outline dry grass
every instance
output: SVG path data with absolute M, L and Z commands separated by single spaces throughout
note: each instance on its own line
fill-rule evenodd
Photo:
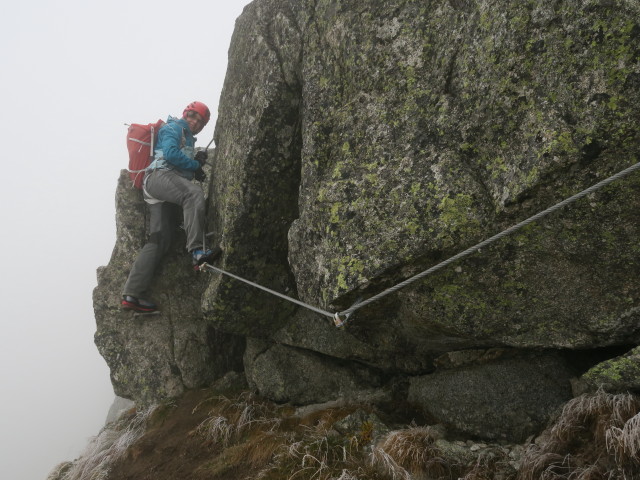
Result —
M 381 448 L 374 448 L 370 456 L 370 460 L 371 464 L 381 470 L 385 475 L 393 480 L 411 480 L 412 476 L 407 470 L 397 463 L 395 459 L 391 455 Z
M 153 412 L 156 407 L 152 407 L 114 424 L 109 424 L 95 437 L 91 441 L 79 458 L 73 462 L 70 467 L 60 475 L 51 478 L 58 480 L 101 480 L 109 478 L 109 473 L 113 464 L 124 456 L 133 443 L 143 435 L 148 418 Z
M 607 432 L 612 426 L 621 427 L 640 410 L 640 400 L 636 396 L 627 394 L 621 395 L 611 395 L 600 391 L 592 395 L 581 395 L 566 404 L 558 420 L 551 430 L 551 435 L 559 442 L 568 443 L 578 435 L 587 434 L 593 438 L 597 449 L 605 448 Z
M 346 445 L 336 443 L 335 433 L 330 426 L 341 416 L 337 409 L 322 413 L 314 413 L 305 418 L 291 418 L 287 408 L 265 402 L 250 394 L 244 394 L 233 400 L 223 397 L 214 397 L 195 408 L 202 408 L 206 403 L 210 408 L 208 417 L 196 429 L 195 433 L 209 441 L 219 452 L 218 460 L 209 465 L 209 471 L 218 473 L 221 465 L 244 463 L 253 469 L 257 478 L 313 478 L 318 480 L 349 479 L 361 478 L 344 466 L 353 451 L 357 451 L 366 433 L 349 441 Z
M 71 462 L 62 462 L 51 470 L 51 471 L 47 477 L 47 480 L 60 480 L 67 471 L 71 468 L 72 464 Z
M 458 480 L 494 480 L 496 472 L 501 472 L 501 480 L 513 480 L 516 475 L 515 469 L 509 465 L 509 458 L 507 454 L 503 452 L 499 453 L 492 452 L 487 454 L 481 454 L 474 465 Z
M 492 446 L 472 455 L 464 444 L 438 442 L 444 433 L 437 428 L 415 425 L 388 433 L 374 444 L 375 427 L 368 419 L 355 424 L 348 432 L 335 423 L 354 412 L 352 408 L 331 408 L 299 418 L 291 407 L 274 405 L 247 393 L 234 398 L 212 397 L 182 413 L 187 416 L 198 411 L 198 419 L 186 431 L 205 459 L 193 464 L 193 478 L 236 480 L 251 478 L 266 480 L 511 480 L 567 480 L 640 480 L 640 399 L 632 395 L 611 395 L 599 392 L 594 395 L 584 395 L 567 403 L 553 426 L 526 450 L 519 472 L 515 473 L 514 460 L 510 457 L 516 450 Z M 49 480 L 106 480 L 117 461 L 130 452 L 126 459 L 118 462 L 116 470 L 125 462 L 136 463 L 135 451 L 128 450 L 142 435 L 147 427 L 153 429 L 154 423 L 171 424 L 176 421 L 163 416 L 161 411 L 149 421 L 150 409 L 105 429 L 90 443 L 81 458 L 70 464 L 61 465 Z M 145 441 L 159 436 L 147 435 Z M 520 461 L 519 452 L 513 457 Z
M 391 474 L 392 478 L 412 478 L 412 476 L 423 476 L 436 479 L 443 478 L 450 478 L 452 469 L 456 469 L 460 466 L 447 464 L 442 457 L 442 454 L 434 442 L 442 435 L 431 427 L 413 427 L 407 429 L 390 432 L 384 439 L 381 444 L 373 449 L 371 457 L 371 464 L 381 466 L 382 470 Z
M 353 458 L 354 451 L 358 451 L 358 446 L 353 446 L 351 442 L 345 445 L 341 438 L 334 434 L 330 427 L 334 420 L 329 413 L 328 415 L 320 419 L 315 425 L 303 427 L 301 432 L 291 438 L 292 442 L 284 445 L 276 457 L 273 465 L 276 469 L 287 473 L 287 479 L 292 480 L 298 478 L 303 479 L 312 478 L 320 480 L 332 480 L 341 476 L 345 478 L 355 476 L 347 465 Z
M 243 394 L 234 401 L 224 397 L 217 397 L 207 402 L 215 402 L 215 406 L 210 412 L 210 416 L 196 428 L 196 432 L 213 443 L 220 445 L 225 448 L 241 439 L 243 435 L 251 431 L 274 431 L 282 420 L 274 414 L 274 407 L 260 401 L 251 394 Z M 196 409 L 200 408 L 200 404 Z
M 438 428 L 414 426 L 390 432 L 373 445 L 374 425 L 369 421 L 365 421 L 347 436 L 339 434 L 332 425 L 354 411 L 343 408 L 332 408 L 298 419 L 284 408 L 259 400 L 249 394 L 235 400 L 219 397 L 208 399 L 209 416 L 196 428 L 195 433 L 210 442 L 217 453 L 200 473 L 207 478 L 254 478 L 264 480 L 457 480 L 466 474 L 465 480 L 493 480 L 496 469 L 503 470 L 505 459 L 488 459 L 471 466 L 447 463 L 435 442 L 443 436 Z M 252 474 L 242 476 L 234 465 L 243 465 L 250 468 Z
M 607 451 L 613 453 L 618 463 L 640 462 L 640 414 L 637 414 L 625 422 L 623 427 L 611 426 L 605 433 L 606 440 Z
M 518 480 L 624 480 L 640 478 L 640 398 L 630 394 L 611 395 L 599 390 L 596 394 L 579 396 L 566 404 L 555 424 L 539 442 L 528 447 L 518 476 Z

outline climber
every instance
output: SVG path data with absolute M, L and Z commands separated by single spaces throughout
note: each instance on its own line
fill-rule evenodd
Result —
M 221 248 L 205 249 L 204 243 L 205 201 L 202 189 L 191 181 L 194 179 L 201 182 L 207 179 L 202 168 L 207 159 L 207 151 L 194 152 L 195 135 L 201 131 L 210 119 L 210 111 L 205 104 L 197 101 L 191 103 L 184 109 L 182 118 L 169 117 L 168 121 L 159 131 L 153 161 L 146 170 L 143 191 L 145 201 L 150 204 L 150 236 L 134 262 L 123 290 L 122 307 L 143 313 L 157 312 L 157 305 L 148 299 L 148 291 L 153 275 L 163 256 L 168 250 L 171 244 L 173 235 L 182 217 L 187 239 L 186 247 L 191 256 L 194 267 L 206 262 L 211 262 L 221 254 Z

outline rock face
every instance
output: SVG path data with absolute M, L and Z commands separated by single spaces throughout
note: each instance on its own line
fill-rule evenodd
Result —
M 225 252 L 219 267 L 328 311 L 344 308 L 435 264 L 637 162 L 640 140 L 637 122 L 640 109 L 640 4 L 629 0 L 591 0 L 571 2 L 467 0 L 347 2 L 323 0 L 255 0 L 237 20 L 215 133 L 216 147 L 208 194 L 209 222 Z M 309 403 L 329 400 L 339 392 L 356 394 L 408 377 L 412 399 L 423 406 L 432 402 L 469 401 L 453 414 L 443 408 L 429 413 L 475 435 L 520 437 L 542 427 L 551 411 L 570 397 L 567 378 L 583 370 L 572 370 L 571 351 L 639 343 L 640 335 L 640 177 L 636 173 L 356 313 L 344 330 L 336 330 L 328 319 L 221 275 L 192 277 L 177 245 L 158 277 L 155 289 L 164 314 L 156 319 L 131 319 L 118 310 L 119 293 L 134 255 L 144 240 L 143 205 L 121 180 L 118 192 L 118 241 L 110 265 L 100 271 L 95 297 L 98 347 L 110 366 L 117 395 L 146 402 L 173 396 L 237 368 L 249 337 L 243 364 L 251 386 L 278 401 Z M 515 356 L 449 370 L 437 367 L 437 358 L 467 349 L 492 351 L 496 347 L 513 349 Z M 480 391 L 500 397 L 504 408 L 479 421 L 472 397 Z M 555 365 L 551 379 L 538 361 L 531 361 L 530 349 L 547 351 Z M 539 396 L 526 397 L 525 371 L 537 376 Z M 517 398 L 500 396 L 511 382 L 519 388 Z M 502 415 L 511 415 L 512 423 L 501 425 Z M 504 373 L 503 384 L 488 381 Z M 561 361 L 552 350 L 568 351 Z M 462 396 L 461 382 L 473 390 Z
M 629 391 L 640 391 L 640 347 L 636 347 L 624 355 L 610 359 L 598 364 L 586 372 L 577 383 L 578 391 L 577 393 L 597 391 L 598 388 L 604 388 L 607 392 L 620 393 L 625 393 Z
M 246 375 L 252 387 L 274 401 L 285 402 L 301 405 L 323 402 L 339 399 L 347 401 L 363 397 L 367 390 L 382 386 L 381 376 L 372 370 L 352 364 L 340 364 L 322 355 L 281 345 L 271 346 L 260 341 L 254 340 L 248 343 L 245 355 Z
M 409 401 L 423 406 L 429 416 L 450 424 L 459 430 L 476 436 L 498 440 L 507 439 L 523 442 L 527 437 L 536 433 L 547 423 L 550 412 L 570 398 L 571 392 L 569 380 L 573 374 L 562 359 L 555 355 L 535 355 L 521 358 L 502 360 L 482 365 L 474 365 L 413 378 L 409 391 Z
M 157 275 L 153 288 L 161 305 L 161 315 L 136 317 L 130 312 L 120 310 L 121 292 L 132 262 L 145 241 L 145 205 L 140 191 L 132 188 L 127 172 L 123 171 L 120 177 L 116 194 L 117 226 L 117 240 L 109 265 L 98 270 L 98 286 L 94 291 L 94 308 L 97 325 L 95 343 L 110 367 L 112 383 L 117 396 L 134 400 L 141 405 L 153 403 L 159 399 L 178 396 L 187 389 L 207 385 L 230 370 L 241 369 L 241 358 L 244 347 L 244 339 L 218 331 L 203 321 L 199 306 L 200 295 L 204 287 L 203 280 L 190 271 L 190 261 L 184 253 L 184 235 L 179 235 L 174 249 Z

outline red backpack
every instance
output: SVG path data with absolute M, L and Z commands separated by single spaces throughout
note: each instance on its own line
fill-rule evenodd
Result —
M 145 125 L 141 124 L 131 124 L 128 129 L 127 138 L 127 147 L 129 154 L 129 161 L 128 172 L 135 188 L 141 189 L 145 171 L 153 159 L 154 153 L 154 147 L 156 142 L 159 129 L 166 123 L 163 120 L 159 120 L 155 123 Z

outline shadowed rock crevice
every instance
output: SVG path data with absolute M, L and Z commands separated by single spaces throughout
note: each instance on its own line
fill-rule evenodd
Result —
M 301 33 L 296 14 L 301 9 L 285 2 L 259 2 L 249 6 L 238 22 L 230 54 L 229 72 L 221 99 L 220 112 L 230 112 L 220 115 L 216 129 L 217 142 L 210 209 L 225 252 L 222 261 L 222 268 L 289 296 L 296 296 L 296 285 L 287 262 L 289 226 L 298 215 L 298 192 L 300 184 L 300 162 L 302 143 L 300 115 L 302 104 L 300 59 L 302 55 Z M 203 305 L 209 322 L 227 331 L 244 335 L 266 335 L 279 327 L 295 311 L 291 304 L 227 278 L 217 278 L 209 285 Z
M 250 386 L 277 402 L 290 402 L 296 405 L 306 405 L 340 399 L 344 401 L 355 401 L 367 395 L 372 395 L 382 387 L 388 379 L 381 372 L 355 362 L 345 362 L 307 350 L 295 348 L 279 344 L 270 344 L 259 340 L 249 339 L 245 356 L 245 372 Z

